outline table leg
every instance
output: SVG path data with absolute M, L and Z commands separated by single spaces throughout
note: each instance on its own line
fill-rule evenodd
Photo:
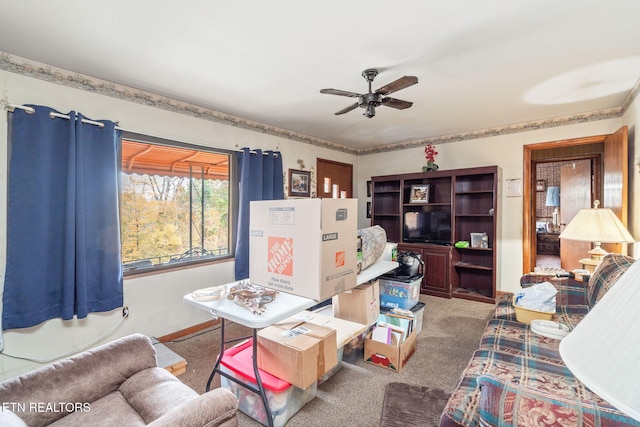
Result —
M 221 317 L 220 340 L 220 347 L 218 356 L 213 368 L 209 377 L 205 388 L 206 392 L 210 391 L 211 383 L 218 369 L 225 350 L 226 345 L 225 338 L 225 319 Z
M 273 427 L 273 418 L 264 387 L 261 380 L 257 363 L 257 349 L 258 345 L 257 336 L 257 329 L 253 328 L 253 349 L 252 347 L 253 354 L 253 365 L 256 381 L 258 385 L 258 389 L 264 405 L 269 425 L 269 427 Z

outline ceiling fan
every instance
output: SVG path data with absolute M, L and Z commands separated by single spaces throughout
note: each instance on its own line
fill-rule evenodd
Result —
M 362 72 L 362 76 L 367 80 L 369 87 L 369 92 L 365 94 L 360 94 L 352 92 L 329 88 L 320 90 L 320 93 L 337 95 L 358 98 L 357 102 L 335 113 L 335 115 L 340 115 L 348 112 L 358 107 L 364 108 L 365 112 L 363 113 L 366 117 L 371 118 L 375 116 L 375 107 L 382 105 L 398 109 L 405 109 L 411 107 L 414 103 L 394 98 L 384 96 L 418 83 L 417 77 L 413 76 L 404 76 L 380 88 L 372 93 L 372 83 L 374 79 L 379 73 L 377 69 L 367 69 Z

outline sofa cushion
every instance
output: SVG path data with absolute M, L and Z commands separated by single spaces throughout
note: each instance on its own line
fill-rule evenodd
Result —
M 610 405 L 590 400 L 583 400 L 558 395 L 516 384 L 488 375 L 482 375 L 476 380 L 480 389 L 479 424 L 486 427 L 501 426 L 540 426 L 547 425 L 570 426 L 615 427 L 628 426 L 640 426 L 637 422 L 623 414 Z
M 576 379 L 566 366 L 537 359 L 524 357 L 506 352 L 478 349 L 474 354 L 467 367 L 463 372 L 457 385 L 446 404 L 440 426 L 460 425 L 467 426 L 476 426 L 479 422 L 479 415 L 480 391 L 475 380 L 482 375 L 491 375 L 512 383 L 521 385 L 569 399 L 592 400 L 598 405 L 608 405 L 604 400 L 590 391 L 580 381 Z
M 129 404 L 134 409 L 147 424 L 155 420 L 165 414 L 173 407 L 193 399 L 199 395 L 180 381 L 174 376 L 164 369 L 160 368 L 149 368 L 141 371 L 133 375 L 120 386 L 119 391 Z
M 51 427 L 65 427 L 104 426 L 123 426 L 132 427 L 145 426 L 146 424 L 140 416 L 129 404 L 119 391 L 115 391 L 92 403 L 88 411 L 77 411 L 66 416 L 51 424 Z
M 140 370 L 156 366 L 155 350 L 149 338 L 140 334 L 133 334 L 86 351 L 74 356 L 34 370 L 18 377 L 6 381 L 0 384 L 0 402 L 13 402 L 26 404 L 28 410 L 15 412 L 30 426 L 35 427 L 46 426 L 72 412 L 63 407 L 58 411 L 29 411 L 28 406 L 34 402 L 92 403 L 115 390 L 128 378 Z
M 635 260 L 627 256 L 613 253 L 605 256 L 597 267 L 589 281 L 587 291 L 588 304 L 592 307 L 598 302 L 615 283 L 624 272 L 632 265 Z
M 528 325 L 521 322 L 498 319 L 491 319 L 488 323 L 482 335 L 479 348 L 487 350 L 502 351 L 525 357 L 535 357 L 548 362 L 562 365 L 564 364 L 559 353 L 559 346 L 560 340 L 545 337 L 534 333 Z

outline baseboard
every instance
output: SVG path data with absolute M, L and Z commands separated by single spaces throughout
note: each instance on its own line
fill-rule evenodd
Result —
M 175 340 L 191 334 L 208 328 L 216 325 L 220 323 L 220 319 L 214 319 L 209 321 L 192 326 L 188 328 L 177 331 L 157 338 L 159 342 L 163 343 Z

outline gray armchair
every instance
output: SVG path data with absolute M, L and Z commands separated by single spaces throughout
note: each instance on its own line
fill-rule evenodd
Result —
M 0 402 L 3 406 L 0 416 L 0 425 L 5 426 L 37 427 L 50 425 L 61 426 L 208 426 L 237 426 L 237 398 L 228 390 L 219 388 L 200 395 L 164 369 L 157 367 L 156 354 L 150 339 L 140 334 L 133 334 L 0 383 Z

